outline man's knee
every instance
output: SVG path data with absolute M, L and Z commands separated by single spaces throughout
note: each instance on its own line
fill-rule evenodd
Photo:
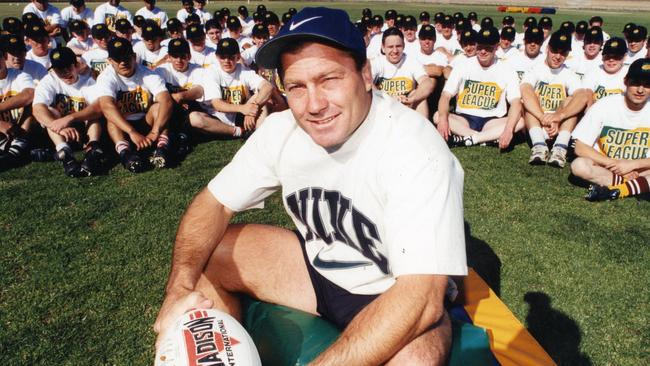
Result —
M 194 111 L 189 114 L 188 119 L 191 126 L 195 128 L 199 128 L 200 129 L 205 128 L 206 124 L 206 117 L 203 113 Z
M 412 341 L 394 356 L 386 365 L 425 365 L 429 366 L 434 365 L 445 365 L 451 348 L 452 338 L 451 322 L 449 316 L 445 311 L 439 321 L 430 329 Z
M 571 164 L 571 173 L 575 176 L 585 179 L 589 179 L 592 175 L 593 163 L 591 159 L 581 157 L 577 157 Z

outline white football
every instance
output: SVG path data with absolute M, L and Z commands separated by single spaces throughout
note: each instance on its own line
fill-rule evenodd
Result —
M 200 309 L 191 311 L 181 316 L 167 333 L 157 352 L 154 365 L 159 366 L 228 366 L 232 365 L 251 366 L 262 366 L 261 361 L 257 350 L 252 339 L 240 323 L 227 313 L 214 309 Z

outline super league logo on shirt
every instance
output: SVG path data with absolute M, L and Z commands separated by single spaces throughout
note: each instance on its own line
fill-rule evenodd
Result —
M 337 191 L 331 191 L 320 188 L 310 187 L 291 194 L 285 197 L 286 203 L 293 215 L 305 225 L 307 231 L 302 233 L 306 243 L 318 239 L 329 245 L 337 241 L 345 244 L 356 250 L 366 258 L 376 264 L 379 269 L 385 274 L 389 273 L 387 258 L 377 250 L 377 244 L 381 243 L 377 227 L 371 220 L 352 205 L 350 200 Z M 318 258 L 313 264 L 325 269 L 337 269 L 360 266 L 361 262 L 338 262 L 330 261 L 326 262 Z M 330 220 L 324 220 L 324 216 L 328 216 Z

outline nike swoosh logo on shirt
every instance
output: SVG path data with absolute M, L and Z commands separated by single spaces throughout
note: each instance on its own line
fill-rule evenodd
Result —
M 320 258 L 320 251 L 316 256 L 313 261 L 313 266 L 323 269 L 347 269 L 351 268 L 362 267 L 372 265 L 372 263 L 367 261 L 336 261 L 324 260 Z
M 289 30 L 291 31 L 295 29 L 301 25 L 305 23 L 318 18 L 322 18 L 322 16 L 317 16 L 309 18 L 308 18 L 301 21 L 297 23 L 293 23 L 290 25 Z

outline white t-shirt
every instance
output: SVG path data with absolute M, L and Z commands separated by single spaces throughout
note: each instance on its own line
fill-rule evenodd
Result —
M 157 64 L 167 56 L 167 47 L 162 47 L 156 51 L 151 51 L 146 47 L 145 42 L 139 42 L 133 46 L 133 50 L 136 55 L 136 59 L 138 63 L 144 66 L 149 68 Z
M 368 60 L 372 59 L 381 55 L 382 37 L 382 33 L 379 33 L 372 36 L 366 49 L 366 53 Z
M 416 61 L 416 59 L 403 53 L 401 60 L 396 64 L 390 63 L 385 56 L 378 56 L 370 61 L 373 81 L 377 88 L 392 96 L 406 95 L 417 88 L 417 80 L 427 75 L 422 64 Z
M 24 72 L 31 76 L 34 84 L 38 84 L 39 81 L 48 74 L 48 70 L 44 66 L 39 63 L 32 60 L 25 60 L 22 70 Z
M 205 22 L 211 19 L 212 19 L 212 14 L 209 12 L 204 10 L 196 9 L 195 8 L 195 13 L 200 16 L 199 17 L 201 21 L 201 24 L 205 24 Z
M 202 52 L 195 51 L 191 46 L 190 48 L 191 58 L 190 62 L 198 65 L 204 68 L 208 68 L 209 66 L 215 64 L 219 64 L 215 54 L 216 50 L 213 48 L 206 45 Z
M 72 47 L 80 49 L 83 51 L 87 51 L 93 48 L 94 44 L 92 37 L 88 37 L 85 42 L 80 41 L 76 38 L 72 38 L 69 42 L 68 40 L 67 47 Z
M 111 5 L 107 2 L 102 4 L 97 7 L 94 13 L 94 18 L 93 25 L 98 24 L 105 23 L 111 31 L 115 31 L 114 27 L 115 23 L 118 19 L 123 18 L 128 19 L 130 23 L 133 23 L 133 19 L 131 13 L 124 7 L 120 5 L 116 7 Z
M 404 53 L 414 55 L 418 53 L 420 53 L 420 47 L 419 40 L 416 38 L 413 42 L 408 42 L 405 38 L 404 43 Z
M 65 24 L 62 20 L 61 14 L 59 9 L 51 4 L 48 5 L 45 11 L 41 11 L 31 2 L 24 7 L 23 14 L 30 12 L 35 13 L 38 17 L 42 19 L 46 25 L 54 25 L 56 24 L 61 26 Z
M 572 38 L 572 44 L 571 48 L 572 48 L 571 54 L 573 55 L 578 54 L 581 52 L 582 52 L 584 44 L 584 39 L 582 40 L 578 40 L 574 35 Z
M 585 57 L 584 52 L 580 52 L 575 54 L 569 58 L 565 61 L 565 65 L 577 74 L 580 79 L 597 68 L 602 64 L 602 57 L 600 52 L 593 60 L 589 60 Z
M 446 49 L 448 51 L 453 55 L 456 55 L 463 52 L 462 47 L 454 35 L 449 38 L 451 39 L 446 39 L 442 36 L 436 39 L 435 46 L 434 44 L 434 49 L 437 49 L 441 47 Z
M 36 56 L 33 52 L 33 50 L 29 50 L 26 55 L 26 60 L 31 60 L 40 64 L 46 69 L 49 69 L 51 65 L 50 57 L 49 56 L 49 51 L 47 55 L 43 56 Z
M 206 112 L 218 118 L 224 123 L 234 125 L 237 118 L 237 113 L 225 113 L 215 110 L 209 102 L 213 99 L 218 98 L 228 102 L 228 103 L 238 105 L 245 104 L 254 91 L 258 89 L 265 80 L 255 72 L 240 64 L 237 65 L 233 73 L 225 73 L 218 64 L 209 66 L 205 71 L 202 85 L 204 89 L 205 108 Z
M 463 63 L 470 58 L 464 53 L 460 53 L 452 58 L 452 59 L 448 66 L 453 69 Z M 473 59 L 476 56 L 472 56 Z
M 456 113 L 462 113 L 484 118 L 495 117 L 504 117 L 507 113 L 507 102 L 513 102 L 521 97 L 518 80 L 515 71 L 510 68 L 507 63 L 495 59 L 492 65 L 487 68 L 483 68 L 476 57 L 471 57 L 452 69 L 450 76 L 444 87 L 443 91 L 457 97 Z
M 115 100 L 123 116 L 130 121 L 134 121 L 142 119 L 155 100 L 156 95 L 162 92 L 167 92 L 164 80 L 159 74 L 145 67 L 137 64 L 135 74 L 127 78 L 116 73 L 113 67 L 109 67 L 97 77 L 96 90 L 96 97 L 110 96 Z
M 64 82 L 52 72 L 43 78 L 35 89 L 33 105 L 42 104 L 55 108 L 63 116 L 80 111 L 93 101 L 92 87 L 96 82 L 89 76 L 80 75 L 76 83 L 70 85 Z
M 85 52 L 82 56 L 83 61 L 95 72 L 100 75 L 109 65 L 107 60 L 108 58 L 108 51 L 97 47 Z
M 515 38 L 512 44 L 515 47 L 519 50 L 523 49 L 525 42 L 524 43 L 525 33 L 516 33 L 515 36 Z
M 517 57 L 521 53 L 516 47 L 512 46 L 506 50 L 500 47 L 497 47 L 496 56 L 499 60 L 504 61 Z
M 582 87 L 591 90 L 593 93 L 593 99 L 598 100 L 609 95 L 616 94 L 623 94 L 626 89 L 624 82 L 624 78 L 627 72 L 628 68 L 627 66 L 623 66 L 619 71 L 613 74 L 606 73 L 602 65 L 585 76 L 582 81 Z
M 204 76 L 204 69 L 198 65 L 190 63 L 186 71 L 182 72 L 175 70 L 171 63 L 165 63 L 155 70 L 163 77 L 168 90 L 172 93 L 189 90 L 194 86 L 202 84 L 202 80 Z
M 646 48 L 641 48 L 641 50 L 636 53 L 632 53 L 629 49 L 624 59 L 624 64 L 626 65 L 630 65 L 635 61 L 639 59 L 641 59 L 645 57 L 647 52 Z
M 4 79 L 0 79 L 0 102 L 3 102 L 8 99 L 17 95 L 26 89 L 35 87 L 32 77 L 28 74 L 20 70 L 9 68 L 7 70 L 7 75 Z M 17 108 L 8 111 L 0 112 L 0 120 L 16 123 L 19 121 L 24 109 L 25 108 Z
M 193 12 L 191 13 L 187 12 L 184 8 L 182 8 L 177 11 L 177 13 L 176 18 L 179 20 L 183 23 L 185 23 L 188 16 L 196 12 L 197 9 L 193 8 Z
M 237 41 L 240 48 L 240 52 L 244 52 L 242 51 L 246 50 L 242 47 L 247 44 L 250 46 L 254 45 L 252 38 L 250 38 L 242 35 L 235 41 Z
M 520 52 L 516 55 L 514 57 L 508 58 L 507 63 L 517 74 L 519 80 L 521 81 L 525 73 L 531 69 L 535 65 L 544 62 L 545 56 L 540 53 L 534 58 L 530 58 L 525 52 Z
M 633 111 L 628 108 L 625 102 L 625 96 L 620 94 L 604 97 L 593 105 L 578 124 L 572 134 L 574 138 L 594 148 L 602 154 L 614 159 L 639 159 L 650 158 L 650 102 L 646 104 L 640 111 Z
M 433 65 L 440 66 L 444 67 L 448 65 L 448 61 L 446 55 L 439 51 L 435 51 L 429 55 L 422 53 L 420 49 L 414 56 L 417 61 L 424 66 L 429 65 Z
M 134 14 L 137 16 L 139 15 L 144 17 L 146 19 L 150 19 L 154 21 L 159 26 L 163 29 L 166 29 L 168 18 L 166 12 L 155 6 L 150 12 L 146 7 L 142 7 Z
M 557 69 L 550 69 L 545 62 L 534 65 L 529 71 L 525 73 L 521 83 L 526 83 L 532 86 L 538 96 L 542 110 L 546 113 L 551 113 L 556 111 L 562 104 L 567 97 L 573 95 L 576 90 L 580 89 L 581 85 L 578 76 L 570 69 L 563 65 Z
M 247 49 L 241 52 L 241 58 L 243 63 L 248 67 L 249 67 L 254 63 L 256 54 L 258 49 L 258 48 L 255 44 Z
M 94 14 L 93 10 L 87 7 L 80 13 L 76 13 L 73 6 L 68 6 L 61 10 L 61 17 L 63 21 L 64 26 L 67 26 L 70 21 L 77 20 L 82 20 L 87 23 L 89 27 L 93 25 L 94 18 Z
M 381 93 L 374 92 L 372 106 L 367 118 L 346 142 L 333 153 L 318 145 L 299 127 L 290 110 L 270 115 L 267 120 L 249 139 L 230 162 L 208 185 L 210 192 L 227 207 L 235 211 L 241 211 L 260 204 L 280 188 L 285 208 L 303 239 L 309 265 L 330 281 L 354 294 L 379 294 L 391 287 L 398 276 L 415 274 L 465 275 L 467 271 L 463 227 L 463 169 L 432 126 L 425 118 Z

